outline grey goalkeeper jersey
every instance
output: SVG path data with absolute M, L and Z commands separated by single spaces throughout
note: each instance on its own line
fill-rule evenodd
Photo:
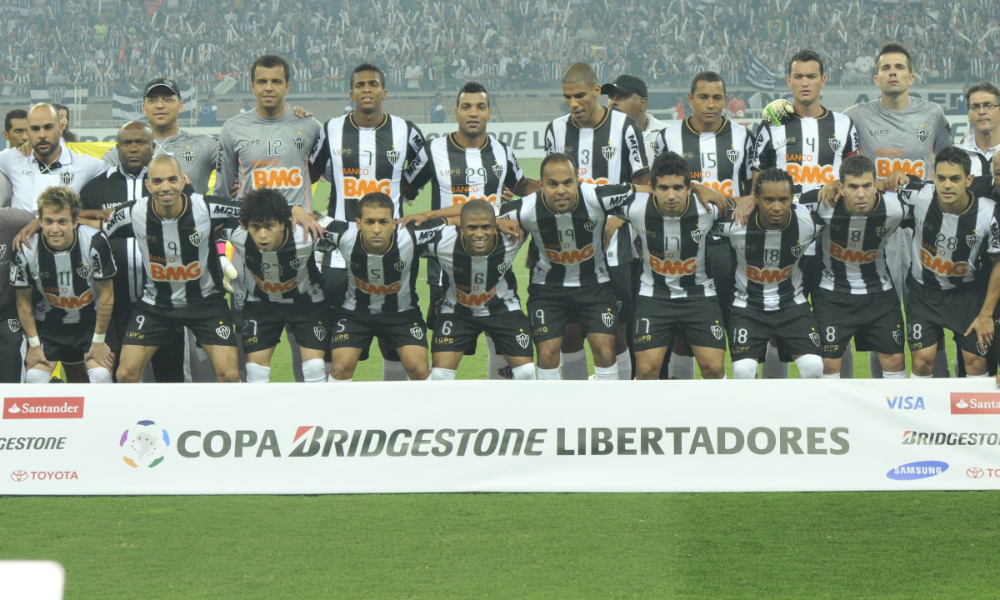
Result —
M 892 110 L 885 107 L 879 98 L 850 107 L 844 113 L 854 121 L 859 135 L 861 153 L 875 162 L 878 178 L 883 179 L 897 169 L 921 179 L 929 179 L 931 170 L 931 155 L 952 144 L 951 129 L 940 105 L 911 96 L 907 108 L 900 110 Z
M 278 119 L 265 119 L 254 110 L 228 119 L 220 133 L 221 152 L 214 190 L 216 196 L 229 197 L 229 189 L 233 182 L 239 182 L 237 199 L 241 200 L 254 189 L 271 188 L 279 190 L 290 204 L 300 206 L 307 211 L 312 211 L 309 171 L 309 156 L 323 126 L 314 118 L 299 118 L 289 109 Z
M 212 173 L 216 168 L 219 152 L 219 143 L 213 136 L 190 133 L 180 129 L 176 135 L 166 138 L 154 139 L 154 156 L 165 154 L 175 157 L 179 162 L 183 172 L 191 181 L 193 187 L 198 194 L 208 194 L 208 185 Z M 117 148 L 111 148 L 103 155 L 103 161 L 110 166 L 117 168 L 120 164 Z

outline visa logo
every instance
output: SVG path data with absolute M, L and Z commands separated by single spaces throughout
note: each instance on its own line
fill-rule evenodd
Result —
M 924 401 L 922 397 L 900 396 L 895 396 L 891 397 L 886 396 L 885 398 L 890 409 L 911 410 L 925 410 Z

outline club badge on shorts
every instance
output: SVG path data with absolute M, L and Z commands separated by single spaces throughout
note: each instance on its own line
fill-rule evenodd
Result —
M 225 340 L 228 340 L 231 334 L 231 328 L 226 325 L 221 325 L 215 330 L 219 337 Z
M 523 348 L 528 348 L 529 343 L 530 339 L 529 335 L 525 333 L 520 333 L 515 336 L 516 342 Z

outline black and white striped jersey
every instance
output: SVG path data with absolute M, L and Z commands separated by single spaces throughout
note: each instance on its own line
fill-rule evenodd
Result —
M 389 249 L 384 254 L 371 254 L 365 248 L 359 229 L 353 222 L 335 221 L 326 224 L 327 234 L 323 243 L 332 248 L 337 248 L 347 260 L 348 286 L 343 305 L 344 309 L 375 314 L 400 313 L 418 308 L 416 284 L 419 273 L 419 257 L 423 255 L 421 244 L 433 241 L 437 237 L 437 232 L 446 226 L 446 220 L 436 219 L 417 226 L 411 224 L 406 227 L 397 226 Z
M 238 220 L 230 219 L 220 232 L 220 237 L 234 245 L 234 265 L 241 274 L 233 280 L 234 291 L 248 302 L 313 305 L 324 301 L 319 270 L 313 256 L 315 244 L 301 225 L 296 225 L 294 231 L 290 222 L 285 223 L 286 239 L 273 250 L 261 251 L 248 231 L 240 226 Z
M 69 249 L 58 251 L 53 250 L 45 243 L 42 234 L 37 233 L 28 240 L 30 248 L 26 245 L 14 256 L 10 271 L 10 283 L 13 288 L 33 288 L 34 316 L 36 321 L 57 324 L 76 324 L 95 319 L 98 293 L 95 281 L 114 278 L 116 269 L 108 240 L 102 232 L 85 225 L 78 225 L 76 229 L 76 241 Z
M 972 163 L 971 168 L 971 174 L 977 177 L 985 177 L 992 180 L 992 172 L 991 163 L 995 154 L 1000 147 L 1000 145 L 996 146 L 985 151 L 981 150 L 975 140 L 975 130 L 971 129 L 965 136 L 959 146 L 969 154 Z
M 886 241 L 899 227 L 908 211 L 894 192 L 878 193 L 873 211 L 865 216 L 854 216 L 847 211 L 844 200 L 839 201 L 833 208 L 818 202 L 818 189 L 801 195 L 799 203 L 812 209 L 826 225 L 820 239 L 824 267 L 819 287 L 830 291 L 849 294 L 870 294 L 893 289 L 894 283 L 887 268 L 885 251 Z
M 336 220 L 353 221 L 358 217 L 358 201 L 369 192 L 384 192 L 392 198 L 395 206 L 394 217 L 402 217 L 400 189 L 403 182 L 411 184 L 427 162 L 425 140 L 422 133 L 412 122 L 387 114 L 380 125 L 373 128 L 358 128 L 351 113 L 330 120 L 324 125 L 309 160 L 317 170 L 321 169 L 332 183 L 327 214 Z
M 713 231 L 729 240 L 736 253 L 737 263 L 733 306 L 768 311 L 787 308 L 807 302 L 803 289 L 803 274 L 799 265 L 805 249 L 818 239 L 824 226 L 822 220 L 806 207 L 793 203 L 791 217 L 788 224 L 781 230 L 767 230 L 760 224 L 758 211 L 752 214 L 747 225 L 742 226 L 729 221 L 717 221 Z
M 221 294 L 223 289 L 217 248 L 212 238 L 214 229 L 239 215 L 241 202 L 221 197 L 183 194 L 184 208 L 176 219 L 165 219 L 157 215 L 151 199 L 141 198 L 120 208 L 103 227 L 109 238 L 135 237 L 142 254 L 146 276 L 142 302 L 163 309 L 178 309 L 215 295 Z
M 527 258 L 531 283 L 565 287 L 593 285 L 610 281 L 603 248 L 603 233 L 607 216 L 635 196 L 635 189 L 631 184 L 615 185 L 595 185 L 581 182 L 574 207 L 566 213 L 555 213 L 544 204 L 541 191 L 502 205 L 500 217 L 517 221 L 524 230 L 532 236 Z
M 637 193 L 634 198 L 614 213 L 629 222 L 641 241 L 644 260 L 638 295 L 647 297 L 660 298 L 682 298 L 716 296 L 714 280 L 706 274 L 705 249 L 707 239 L 716 219 L 716 209 L 707 210 L 697 199 L 693 193 L 689 196 L 687 209 L 678 217 L 664 216 L 657 206 L 653 195 L 646 193 Z
M 978 261 L 983 253 L 992 256 L 1000 255 L 1000 229 L 996 214 L 996 203 L 990 198 L 970 196 L 971 201 L 965 211 L 960 214 L 944 213 L 939 206 L 935 185 L 917 181 L 900 188 L 898 194 L 901 200 L 911 208 L 914 221 L 914 234 L 912 244 L 911 275 L 918 283 L 932 289 L 947 290 L 961 288 L 974 283 Z
M 655 155 L 670 151 L 683 157 L 689 165 L 690 176 L 693 181 L 698 181 L 728 197 L 737 197 L 749 194 L 752 177 L 750 162 L 753 152 L 755 139 L 746 127 L 725 118 L 716 131 L 700 133 L 693 128 L 690 118 L 674 123 L 659 133 L 655 143 Z
M 799 194 L 819 188 L 839 178 L 841 160 L 859 152 L 859 139 L 857 130 L 851 119 L 845 115 L 824 109 L 823 115 L 818 118 L 793 116 L 785 125 L 775 126 L 766 121 L 762 122 L 757 131 L 751 166 L 756 171 L 776 167 L 789 173 L 794 182 L 793 192 L 797 198 Z
M 648 167 L 642 133 L 635 121 L 625 113 L 605 109 L 605 116 L 595 128 L 579 128 L 568 114 L 548 123 L 545 134 L 545 154 L 559 152 L 569 154 L 577 160 L 579 181 L 598 185 L 630 183 L 636 175 L 643 173 Z
M 473 256 L 466 250 L 459 226 L 445 226 L 429 234 L 425 241 L 423 233 L 418 241 L 427 256 L 437 258 L 443 270 L 443 296 L 438 309 L 439 314 L 456 314 L 475 317 L 493 316 L 521 310 L 521 304 L 515 287 L 511 286 L 507 274 L 522 244 L 515 238 L 497 233 L 494 248 L 487 256 Z
M 525 176 L 511 148 L 491 135 L 487 135 L 483 145 L 478 148 L 465 148 L 458 144 L 453 134 L 432 140 L 428 145 L 428 162 L 418 175 L 413 184 L 414 188 L 422 187 L 428 180 L 432 185 L 431 207 L 435 210 L 465 203 L 471 200 L 485 200 L 498 209 L 502 201 L 503 187 L 513 188 Z

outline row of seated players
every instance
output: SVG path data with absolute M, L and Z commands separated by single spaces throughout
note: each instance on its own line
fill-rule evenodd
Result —
M 936 155 L 933 185 L 894 173 L 882 194 L 875 190 L 875 164 L 859 154 L 842 161 L 843 201 L 825 204 L 810 192 L 793 202 L 793 182 L 785 171 L 767 168 L 757 176 L 752 201 L 740 206 L 704 202 L 693 191 L 685 159 L 668 151 L 657 157 L 651 170 L 651 187 L 581 184 L 573 157 L 556 152 L 542 160 L 540 191 L 496 208 L 480 200 L 394 221 L 392 199 L 378 192 L 363 197 L 354 224 L 324 217 L 306 224 L 277 190 L 255 190 L 242 201 L 186 193 L 178 161 L 164 154 L 151 160 L 146 183 L 151 195 L 120 208 L 111 216 L 80 212 L 79 200 L 69 188 L 52 188 L 39 198 L 40 224 L 29 227 L 10 271 L 28 344 L 28 381 L 46 381 L 53 360 L 86 364 L 91 381 L 109 381 L 117 358 L 118 381 L 136 381 L 170 329 L 189 326 L 209 355 L 222 381 L 236 379 L 236 339 L 241 338 L 250 382 L 268 381 L 270 358 L 284 328 L 294 333 L 301 350 L 306 381 L 348 381 L 375 336 L 398 353 L 411 380 L 453 379 L 460 361 L 485 331 L 511 368 L 512 379 L 559 379 L 559 350 L 567 323 L 578 323 L 592 348 L 596 380 L 619 380 L 613 352 L 618 310 L 604 261 L 603 226 L 609 214 L 625 219 L 637 233 L 639 274 L 631 330 L 638 379 L 656 379 L 676 331 L 685 334 L 705 378 L 723 378 L 727 339 L 736 378 L 752 378 L 771 338 L 806 378 L 838 375 L 841 356 L 853 337 L 859 350 L 877 352 L 886 378 L 905 377 L 904 345 L 909 341 L 914 377 L 930 376 L 937 345 L 946 328 L 954 333 L 970 376 L 985 376 L 1000 285 L 1000 272 L 982 268 L 1000 258 L 1000 233 L 993 200 L 970 195 L 970 160 L 964 151 L 947 149 Z M 108 241 L 130 236 L 140 243 L 146 282 L 116 342 L 119 357 L 105 341 L 115 298 L 107 282 L 117 273 Z M 906 327 L 897 292 L 885 266 L 885 241 L 899 226 L 914 228 L 913 267 L 907 278 Z M 348 288 L 342 306 L 329 307 L 314 255 L 339 248 L 349 266 Z M 440 267 L 442 289 L 425 322 L 417 306 L 416 281 L 421 257 Z M 235 247 L 237 306 L 225 305 L 212 230 Z M 704 248 L 710 234 L 728 238 L 735 256 L 734 273 L 707 273 Z M 512 262 L 529 235 L 527 315 L 522 308 Z M 188 247 L 178 267 L 166 269 L 149 260 L 170 243 Z M 713 277 L 734 277 L 734 297 L 717 298 Z M 427 361 L 427 325 L 431 327 L 432 368 Z M 242 325 L 239 337 L 230 328 L 234 320 Z M 332 359 L 328 376 L 323 364 L 328 352 Z

